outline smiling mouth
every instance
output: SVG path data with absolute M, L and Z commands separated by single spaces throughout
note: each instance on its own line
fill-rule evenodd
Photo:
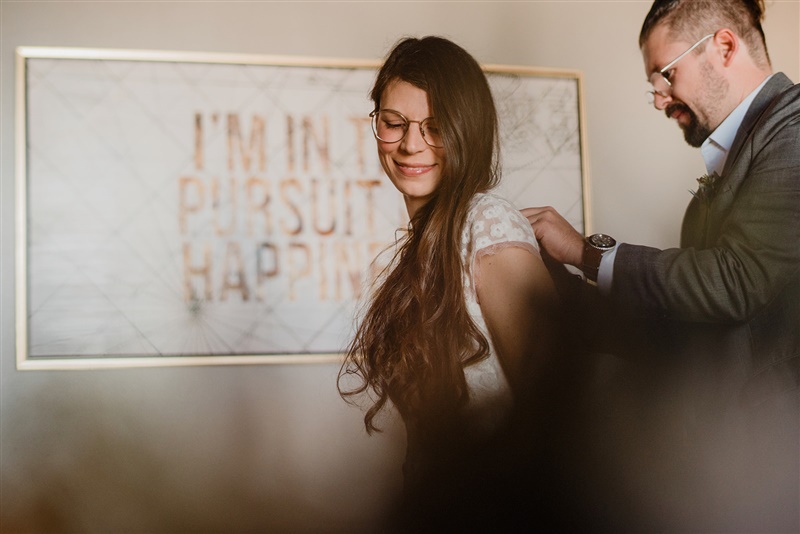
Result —
M 676 120 L 680 125 L 681 118 L 685 116 L 689 116 L 688 110 L 683 106 L 675 104 L 677 105 L 670 106 L 666 109 L 666 113 L 668 118 Z
M 416 176 L 421 175 L 431 170 L 435 165 L 426 165 L 404 164 L 395 161 L 395 163 L 400 172 L 406 175 L 411 176 Z

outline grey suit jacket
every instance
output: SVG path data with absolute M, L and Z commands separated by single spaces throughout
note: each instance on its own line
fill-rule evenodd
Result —
M 770 79 L 753 102 L 740 127 L 714 194 L 709 198 L 694 197 L 687 208 L 682 227 L 681 248 L 663 250 L 626 244 L 620 246 L 616 256 L 611 300 L 632 317 L 653 319 L 657 332 L 650 338 L 662 356 L 692 361 L 694 369 L 712 378 L 716 397 L 721 404 L 756 404 L 773 395 L 797 390 L 800 379 L 800 151 L 800 84 L 794 86 L 786 76 L 779 72 Z

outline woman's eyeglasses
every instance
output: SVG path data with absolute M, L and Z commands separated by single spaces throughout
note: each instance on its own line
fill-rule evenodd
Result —
M 375 137 L 379 140 L 386 143 L 395 143 L 404 139 L 407 134 L 410 123 L 418 123 L 422 137 L 428 145 L 435 148 L 439 148 L 443 147 L 443 142 L 437 120 L 433 117 L 426 118 L 421 121 L 413 121 L 409 120 L 399 112 L 393 110 L 386 109 L 382 110 L 376 110 L 370 113 L 372 127 Z

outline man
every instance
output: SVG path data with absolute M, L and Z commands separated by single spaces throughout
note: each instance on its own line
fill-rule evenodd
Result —
M 763 4 L 756 0 L 656 0 L 642 25 L 640 45 L 654 106 L 676 121 L 689 145 L 700 148 L 708 171 L 688 207 L 683 222 L 680 248 L 664 250 L 622 243 L 600 234 L 584 238 L 550 207 L 523 209 L 545 253 L 557 262 L 580 268 L 591 283 L 577 282 L 556 269 L 553 273 L 564 293 L 587 322 L 582 329 L 605 343 L 590 350 L 616 353 L 632 372 L 620 372 L 608 388 L 630 401 L 627 410 L 616 410 L 616 428 L 634 428 L 620 463 L 636 464 L 637 474 L 628 478 L 630 490 L 619 495 L 620 502 L 641 488 L 653 510 L 627 525 L 617 517 L 608 521 L 613 525 L 709 530 L 795 531 L 799 530 L 798 405 L 800 341 L 800 88 L 781 73 L 772 74 L 761 23 Z

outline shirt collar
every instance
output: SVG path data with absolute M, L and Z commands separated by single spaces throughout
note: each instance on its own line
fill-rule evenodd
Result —
M 701 145 L 701 151 L 708 174 L 716 173 L 721 174 L 728 155 L 745 115 L 756 96 L 772 76 L 771 74 L 739 104 Z

